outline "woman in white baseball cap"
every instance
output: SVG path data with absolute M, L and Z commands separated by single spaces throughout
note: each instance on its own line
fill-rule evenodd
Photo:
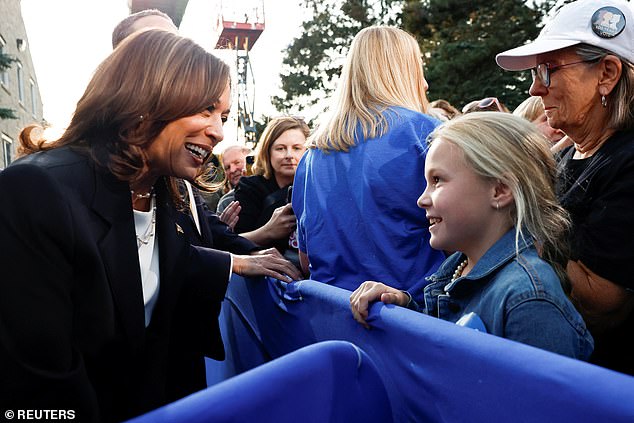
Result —
M 580 0 L 564 6 L 533 42 L 496 55 L 497 64 L 507 70 L 531 69 L 533 80 L 529 94 L 541 97 L 549 125 L 562 131 L 574 141 L 574 145 L 563 150 L 558 171 L 557 192 L 559 200 L 572 216 L 573 226 L 570 236 L 572 254 L 569 258 L 567 270 L 571 283 L 571 297 L 583 315 L 595 338 L 595 352 L 592 360 L 597 364 L 634 375 L 634 349 L 628 341 L 634 328 L 634 280 L 630 268 L 634 260 L 634 128 L 634 15 L 631 4 L 621 0 Z

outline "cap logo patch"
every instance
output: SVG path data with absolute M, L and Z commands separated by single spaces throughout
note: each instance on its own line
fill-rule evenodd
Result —
M 619 35 L 624 29 L 626 24 L 626 20 L 624 15 L 617 7 L 607 6 L 599 9 L 593 14 L 591 22 L 593 32 L 599 37 L 607 39 L 613 38 Z

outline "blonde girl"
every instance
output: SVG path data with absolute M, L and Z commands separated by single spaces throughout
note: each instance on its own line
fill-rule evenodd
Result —
M 555 164 L 546 140 L 529 122 L 509 114 L 494 112 L 484 112 L 464 116 L 446 123 L 432 134 L 425 169 L 427 187 L 418 200 L 419 207 L 424 208 L 430 224 L 431 247 L 454 252 L 429 279 L 429 284 L 424 289 L 424 300 L 420 305 L 410 300 L 411 295 L 378 282 L 368 281 L 351 295 L 351 305 L 354 318 L 367 327 L 368 303 L 376 300 L 410 307 L 454 323 L 468 316 L 480 322 L 488 333 L 580 359 L 588 359 L 594 345 L 583 321 L 566 296 L 561 281 L 565 278 L 566 234 L 569 227 L 569 217 L 557 202 L 554 192 Z

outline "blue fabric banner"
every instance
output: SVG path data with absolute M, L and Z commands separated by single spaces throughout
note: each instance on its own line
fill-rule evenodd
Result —
M 453 324 L 399 307 L 377 303 L 371 307 L 369 321 L 373 329 L 367 330 L 354 321 L 349 310 L 349 291 L 312 281 L 302 281 L 290 284 L 262 279 L 244 279 L 234 275 L 223 305 L 221 323 L 227 356 L 226 362 L 208 361 L 208 383 L 213 384 L 307 345 L 326 340 L 344 340 L 354 343 L 367 353 L 375 364 L 388 394 L 394 421 L 458 422 L 525 421 L 587 421 L 634 422 L 634 378 L 592 365 Z
M 128 423 L 153 423 L 166 422 L 209 423 L 264 422 L 287 423 L 303 422 L 308 423 L 346 423 L 357 421 L 368 423 L 391 423 L 392 415 L 386 391 L 371 359 L 362 351 L 351 343 L 340 341 L 327 341 L 305 347 L 205 390 L 132 420 Z

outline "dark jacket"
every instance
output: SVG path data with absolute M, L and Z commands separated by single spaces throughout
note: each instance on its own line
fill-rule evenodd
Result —
M 270 219 L 275 209 L 282 207 L 289 202 L 289 189 L 290 185 L 282 188 L 279 187 L 274 177 L 267 179 L 260 175 L 255 175 L 241 178 L 235 190 L 234 199 L 240 203 L 241 209 L 238 221 L 235 226 L 236 233 L 243 233 L 255 230 L 265 225 Z M 289 238 L 274 241 L 271 245 L 275 247 L 283 254 L 289 247 Z
M 67 146 L 20 159 L 0 174 L 0 270 L 0 404 L 6 409 L 74 409 L 77 421 L 119 421 L 150 410 L 184 395 L 205 387 L 204 355 L 223 360 L 224 354 L 217 318 L 229 277 L 231 259 L 228 253 L 195 245 L 214 245 L 210 219 L 200 208 L 202 235 L 194 234 L 190 216 L 175 210 L 162 180 L 156 184 L 157 212 L 156 232 L 158 237 L 160 268 L 160 290 L 150 326 L 145 328 L 142 289 L 129 186 L 95 164 L 92 160 Z
M 581 360 L 588 360 L 593 349 L 593 340 L 580 315 L 566 296 L 555 271 L 548 263 L 540 258 L 531 238 L 519 239 L 517 246 L 514 227 L 488 249 L 468 274 L 451 281 L 454 271 L 465 256 L 459 252 L 455 253 L 444 262 L 436 273 L 428 278 L 430 282 L 424 289 L 424 313 L 455 323 L 464 316 L 474 313 L 481 319 L 488 333 Z

